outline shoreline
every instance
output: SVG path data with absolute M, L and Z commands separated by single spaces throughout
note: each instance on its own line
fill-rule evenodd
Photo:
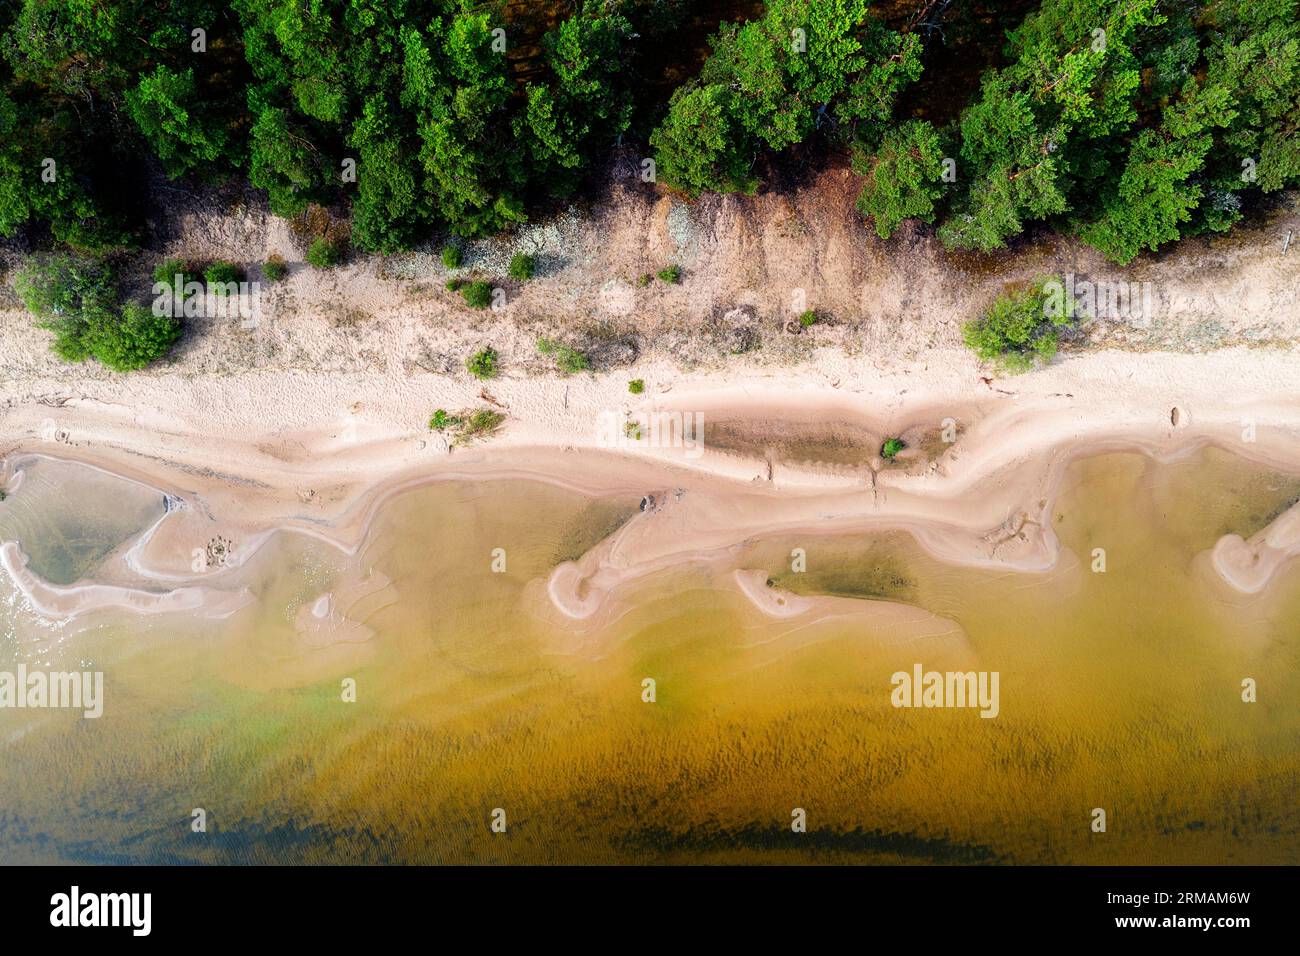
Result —
M 1164 461 L 1213 445 L 1281 471 L 1300 472 L 1300 398 L 1261 384 L 1290 374 L 1293 364 L 1286 353 L 1230 350 L 1200 355 L 1133 356 L 1127 353 L 1086 353 L 1029 375 L 955 388 L 946 362 L 934 362 L 942 374 L 906 367 L 884 375 L 870 366 L 819 384 L 815 368 L 797 388 L 768 374 L 720 381 L 718 376 L 681 376 L 645 399 L 619 394 L 621 375 L 546 382 L 537 391 L 580 391 L 560 414 L 540 395 L 527 402 L 514 392 L 534 382 L 493 384 L 511 407 L 505 432 L 483 444 L 451 451 L 437 433 L 372 424 L 342 442 L 326 403 L 306 429 L 222 434 L 197 404 L 165 421 L 147 414 L 124 421 L 119 405 L 83 396 L 60 405 L 52 434 L 50 406 L 35 401 L 9 408 L 0 422 L 10 442 L 4 453 L 6 479 L 16 459 L 29 454 L 87 464 L 152 487 L 172 500 L 170 511 L 117 557 L 142 583 L 218 586 L 277 533 L 307 534 L 352 555 L 365 543 L 377 512 L 395 495 L 433 481 L 534 479 L 588 495 L 655 495 L 656 503 L 578 561 L 557 568 L 546 585 L 554 605 L 572 620 L 591 616 L 601 596 L 672 565 L 714 559 L 738 541 L 775 534 L 903 530 L 943 562 L 1033 572 L 1054 567 L 1060 548 L 1044 516 L 1055 499 L 1065 467 L 1075 459 L 1109 451 L 1137 451 Z M 706 447 L 697 456 L 688 448 L 605 448 L 594 422 L 609 409 L 699 413 L 708 421 L 751 421 L 796 431 L 832 424 L 861 432 L 863 448 L 898 433 L 921 436 L 898 462 L 798 463 Z M 1245 595 L 1258 594 L 1300 549 L 1299 505 L 1245 542 L 1229 534 L 1212 548 L 1212 565 L 1225 585 Z M 153 598 L 99 592 L 99 600 L 41 590 L 13 554 L 4 553 L 4 567 L 36 607 L 72 609 L 73 616 L 101 606 L 153 605 Z M 191 554 L 216 535 L 231 544 L 223 562 L 201 573 L 191 570 Z M 1271 398 L 1222 400 L 1223 382 L 1236 380 Z M 266 397 L 241 380 L 243 402 L 265 403 Z M 943 422 L 951 422 L 951 443 L 931 441 Z M 442 389 L 461 389 L 464 384 L 443 378 Z

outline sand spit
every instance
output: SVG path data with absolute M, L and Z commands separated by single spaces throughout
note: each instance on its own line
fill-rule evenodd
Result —
M 957 622 L 933 614 L 921 608 L 895 602 L 848 597 L 828 596 L 805 597 L 768 585 L 763 571 L 739 569 L 730 575 L 734 584 L 762 615 L 778 620 L 801 619 L 819 621 L 834 618 L 851 618 L 863 621 L 887 633 L 890 643 L 901 644 L 941 639 L 951 645 L 969 649 L 967 634 Z
M 246 591 L 224 592 L 202 587 L 182 587 L 163 592 L 155 592 L 118 586 L 91 583 L 68 586 L 56 586 L 40 580 L 26 568 L 27 560 L 17 542 L 0 542 L 0 564 L 35 612 L 47 619 L 65 621 L 93 611 L 116 609 L 141 614 L 151 614 L 182 611 L 214 619 L 227 617 L 252 601 L 252 594 Z
M 1253 594 L 1263 591 L 1285 562 L 1300 554 L 1300 503 L 1289 509 L 1265 528 L 1246 540 L 1235 534 L 1226 535 L 1217 542 L 1211 553 L 1213 567 L 1224 580 L 1242 593 Z
M 589 619 L 614 590 L 687 561 L 722 562 L 740 544 L 766 535 L 906 530 L 942 561 L 1031 572 L 1048 570 L 1060 548 L 1047 520 L 1065 467 L 1078 456 L 1132 449 L 1166 461 L 1211 444 L 1282 471 L 1300 472 L 1300 398 L 1293 393 L 1297 361 L 1289 352 L 1237 349 L 1198 355 L 1085 353 L 1024 376 L 990 380 L 965 353 L 934 351 L 925 363 L 882 367 L 834 353 L 795 374 L 740 365 L 726 375 L 637 369 L 651 385 L 647 395 L 630 396 L 624 375 L 494 381 L 491 398 L 510 415 L 506 430 L 491 442 L 453 450 L 427 427 L 428 408 L 457 406 L 462 382 L 443 376 L 357 379 L 327 373 L 189 380 L 160 376 L 132 380 L 112 402 L 81 394 L 54 406 L 37 394 L 11 398 L 0 422 L 7 458 L 34 453 L 88 463 L 142 482 L 170 496 L 176 506 L 128 552 L 132 573 L 171 585 L 205 584 L 242 565 L 276 532 L 308 534 L 354 554 L 364 542 L 376 511 L 393 495 L 429 481 L 515 479 L 544 481 L 588 494 L 653 498 L 653 504 L 580 560 L 557 568 L 546 585 L 553 604 L 572 619 Z M 1290 515 L 1248 542 L 1220 541 L 1213 565 L 1234 588 L 1256 592 L 1297 548 L 1299 518 Z M 668 415 L 704 421 L 704 446 L 609 439 L 610 411 L 620 416 Z M 710 421 L 753 422 L 754 447 L 712 447 L 707 440 Z M 833 422 L 836 434 L 860 433 L 852 452 L 791 438 Z M 69 615 L 94 604 L 45 591 L 34 603 Z M 891 463 L 872 453 L 885 437 L 902 435 L 910 449 Z M 208 595 L 222 608 L 228 596 L 181 586 L 162 608 Z M 368 396 L 342 432 L 336 409 L 356 408 L 359 391 Z M 218 557 L 194 572 L 196 551 Z M 124 606 L 152 600 L 105 594 Z

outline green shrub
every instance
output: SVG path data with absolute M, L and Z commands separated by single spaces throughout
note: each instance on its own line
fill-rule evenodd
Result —
M 900 438 L 896 437 L 886 438 L 882 445 L 880 453 L 883 458 L 888 460 L 897 457 L 895 456 L 907 447 L 906 443 Z
M 681 267 L 675 264 L 671 264 L 658 272 L 658 276 L 661 281 L 671 284 L 676 284 L 680 282 L 681 276 Z
M 488 347 L 481 350 L 466 360 L 466 367 L 471 374 L 480 379 L 489 379 L 495 377 L 498 372 L 498 354 L 495 349 Z
M 47 259 L 30 261 L 17 271 L 14 282 L 15 290 L 27 310 L 44 319 L 82 318 L 87 315 L 116 312 L 118 298 L 115 275 L 111 269 L 97 260 L 66 255 L 57 255 Z
M 444 266 L 449 269 L 459 268 L 463 260 L 462 250 L 458 247 L 453 245 L 448 245 L 443 247 L 441 254 L 441 260 Z
M 128 303 L 117 316 L 96 316 L 88 319 L 82 334 L 82 344 L 87 353 L 114 371 L 129 371 L 145 367 L 165 355 L 181 336 L 181 326 L 178 320 L 170 316 L 157 316 L 150 308 L 136 303 Z
M 124 371 L 140 368 L 165 354 L 180 336 L 180 323 L 170 315 L 157 316 L 147 307 L 135 303 L 122 308 L 118 303 L 115 277 L 109 268 L 96 260 L 60 255 L 46 260 L 29 262 L 15 277 L 15 289 L 27 309 L 37 315 L 40 326 L 53 332 L 52 351 L 67 361 L 77 362 L 93 358 L 113 370 Z
M 489 306 L 492 296 L 492 286 L 484 281 L 474 281 L 463 286 L 460 290 L 465 302 L 471 307 L 481 309 Z
M 570 347 L 546 338 L 539 338 L 537 344 L 538 349 L 542 354 L 553 357 L 560 371 L 566 375 L 588 370 L 589 362 L 586 356 L 577 350 Z
M 629 382 L 628 387 L 628 391 L 633 394 L 643 394 L 645 387 L 644 379 L 634 379 Z
M 287 276 L 288 272 L 288 267 L 283 258 L 278 255 L 271 255 L 263 265 L 263 274 L 268 281 L 273 282 L 278 282 Z
M 313 241 L 306 255 L 306 261 L 315 268 L 320 269 L 330 268 L 338 264 L 342 258 L 341 250 L 337 244 L 322 237 Z
M 506 417 L 503 413 L 489 408 L 481 408 L 471 412 L 466 410 L 452 415 L 443 409 L 436 410 L 430 420 L 429 426 L 431 430 L 443 432 L 451 431 L 451 446 L 461 446 L 480 438 L 488 437 L 500 428 Z
M 153 277 L 155 284 L 164 284 L 172 288 L 175 294 L 183 294 L 184 285 L 188 283 L 198 281 L 199 277 L 187 261 L 177 258 L 171 258 L 160 262 L 153 271 Z M 176 289 L 177 276 L 180 276 L 181 288 Z
M 453 277 L 453 278 L 448 279 L 445 285 L 446 289 L 453 292 L 460 290 L 464 283 L 464 281 L 458 278 Z
M 1033 367 L 1036 362 L 1050 360 L 1058 350 L 1060 329 L 1072 323 L 1069 308 L 1048 308 L 1049 290 L 1062 287 L 1057 279 L 1046 279 L 1035 282 L 1030 288 L 1001 295 L 980 318 L 969 322 L 963 328 L 963 340 L 983 360 L 996 362 L 1008 371 L 1023 372 Z
M 243 276 L 242 268 L 230 262 L 218 260 L 210 264 L 205 271 L 204 276 L 209 291 L 216 295 L 225 295 L 228 291 L 227 286 L 239 282 Z
M 814 325 L 818 322 L 818 316 L 815 310 L 810 309 L 803 312 L 799 317 L 799 323 L 801 327 L 808 328 Z
M 512 258 L 509 267 L 509 276 L 517 281 L 527 281 L 533 277 L 535 269 L 535 262 L 534 257 L 517 252 Z
M 463 416 L 456 416 L 457 428 L 453 444 L 458 445 L 463 445 L 478 439 L 487 437 L 496 432 L 504 422 L 506 416 L 502 413 L 492 409 L 484 408 L 475 411 L 467 417 Z

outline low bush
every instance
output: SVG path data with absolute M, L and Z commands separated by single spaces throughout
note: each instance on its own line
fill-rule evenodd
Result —
M 1049 278 L 1037 281 L 1027 289 L 1016 290 L 1000 296 L 980 318 L 968 322 L 963 329 L 964 342 L 983 360 L 995 362 L 1010 372 L 1024 372 L 1040 362 L 1049 361 L 1058 351 L 1060 330 L 1073 322 L 1069 308 L 1048 308 L 1050 291 L 1060 286 L 1059 280 Z
M 509 267 L 509 276 L 516 281 L 527 281 L 533 277 L 535 269 L 535 259 L 531 256 L 519 253 L 512 257 Z
M 158 263 L 153 272 L 153 277 L 155 284 L 163 284 L 173 288 L 175 294 L 183 294 L 184 285 L 199 280 L 200 276 L 195 272 L 187 261 L 177 258 L 171 258 Z M 180 287 L 176 288 L 179 281 Z
M 492 286 L 484 281 L 475 281 L 464 285 L 460 290 L 465 303 L 473 308 L 486 308 L 490 305 L 492 297 Z
M 585 355 L 578 350 L 546 338 L 539 338 L 537 344 L 539 352 L 555 359 L 557 366 L 562 373 L 568 375 L 588 370 L 590 366 L 589 361 Z
M 480 379 L 489 379 L 495 377 L 498 372 L 498 354 L 494 348 L 487 347 L 474 354 L 466 360 L 466 368 L 471 374 Z
M 218 260 L 210 264 L 204 272 L 204 278 L 209 291 L 216 295 L 226 295 L 229 285 L 238 283 L 243 277 L 243 270 L 235 264 L 227 261 Z
M 288 272 L 288 267 L 283 258 L 278 255 L 271 255 L 263 265 L 262 271 L 265 278 L 271 282 L 278 282 L 287 276 Z
M 305 260 L 316 269 L 328 269 L 342 262 L 342 253 L 340 247 L 335 243 L 323 237 L 314 240 L 309 247 Z

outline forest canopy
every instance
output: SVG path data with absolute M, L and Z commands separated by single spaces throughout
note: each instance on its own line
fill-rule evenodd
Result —
M 973 19 L 985 6 L 968 2 L 888 4 L 886 16 L 864 0 L 779 0 L 740 6 L 737 22 L 711 22 L 704 0 L 641 0 L 534 4 L 520 21 L 516 5 L 406 0 L 13 0 L 0 7 L 0 236 L 22 236 L 27 247 L 101 256 L 145 241 L 144 201 L 159 180 L 192 189 L 232 179 L 262 190 L 273 213 L 291 218 L 314 203 L 350 209 L 353 242 L 363 250 L 391 253 L 428 241 L 441 230 L 469 237 L 505 230 L 554 200 L 577 194 L 620 144 L 652 161 L 656 182 L 687 196 L 758 189 L 774 162 L 795 163 L 813 147 L 850 157 L 862 184 L 858 208 L 882 238 L 908 219 L 930 223 L 950 248 L 993 251 L 1037 225 L 1077 236 L 1120 264 L 1185 236 L 1226 231 L 1262 196 L 1300 183 L 1300 0 L 1049 0 L 1018 4 L 1016 20 L 974 48 L 985 55 L 974 78 L 947 80 L 953 60 L 942 55 L 950 20 Z

